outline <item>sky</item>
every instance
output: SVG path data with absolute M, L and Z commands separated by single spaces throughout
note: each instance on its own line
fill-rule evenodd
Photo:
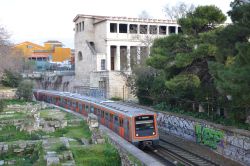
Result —
M 65 47 L 74 48 L 74 32 L 73 30 L 74 26 L 73 19 L 78 14 L 102 15 L 107 16 L 116 16 L 137 17 L 144 9 L 153 18 L 163 19 L 166 18 L 164 14 L 163 9 L 166 4 L 173 5 L 181 1 L 166 0 L 0 0 L 1 3 L 0 8 L 0 25 L 6 29 L 11 36 L 10 39 L 15 44 L 25 41 L 29 41 L 38 44 L 43 45 L 43 42 L 50 40 L 57 40 L 62 42 Z M 230 10 L 230 2 L 233 0 L 187 0 L 189 1 L 181 0 L 187 4 L 194 4 L 195 6 L 206 5 L 214 5 L 220 8 L 225 13 Z

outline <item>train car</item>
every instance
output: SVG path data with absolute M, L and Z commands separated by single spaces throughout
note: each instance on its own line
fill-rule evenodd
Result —
M 42 101 L 62 107 L 76 112 L 85 116 L 86 116 L 90 113 L 97 115 L 99 122 L 107 127 L 120 136 L 138 147 L 143 148 L 146 146 L 154 146 L 158 145 L 159 141 L 159 137 L 158 130 L 157 126 L 156 113 L 143 109 L 135 107 L 130 106 L 126 104 L 120 102 L 116 102 L 108 100 L 103 100 L 80 95 L 67 92 L 63 92 L 44 90 L 34 90 L 34 95 L 37 101 Z

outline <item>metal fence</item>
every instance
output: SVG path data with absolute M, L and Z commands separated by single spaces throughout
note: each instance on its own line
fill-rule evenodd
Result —
M 94 88 L 84 87 L 74 87 L 73 90 L 74 93 L 77 93 L 83 95 L 97 98 L 106 99 L 107 96 L 106 91 L 105 89 Z

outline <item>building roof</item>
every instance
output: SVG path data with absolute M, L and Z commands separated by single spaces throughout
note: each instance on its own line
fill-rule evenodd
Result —
M 113 16 L 105 16 L 91 15 L 79 14 L 72 20 L 75 22 L 78 20 L 76 19 L 83 18 L 90 18 L 95 19 L 95 24 L 100 22 L 109 20 L 112 21 L 125 21 L 136 22 L 153 23 L 164 23 L 173 24 L 177 24 L 177 21 L 173 20 L 160 19 L 138 18 L 125 17 Z
M 38 48 L 43 49 L 44 49 L 44 47 L 40 45 L 27 41 L 23 42 L 20 43 L 15 45 L 15 47 L 19 46 L 20 45 L 31 45 Z
M 57 95 L 61 96 L 75 99 L 80 100 L 82 100 L 86 102 L 94 103 L 98 105 L 109 109 L 115 112 L 132 117 L 132 116 L 136 116 L 144 114 L 154 114 L 154 113 L 148 110 L 141 108 L 140 108 L 125 104 L 125 103 L 118 102 L 102 99 L 95 98 L 82 95 L 68 92 L 63 92 L 51 90 L 35 90 L 39 92 L 49 93 L 53 95 Z
M 55 40 L 49 40 L 43 43 L 58 43 L 62 44 L 62 42 Z

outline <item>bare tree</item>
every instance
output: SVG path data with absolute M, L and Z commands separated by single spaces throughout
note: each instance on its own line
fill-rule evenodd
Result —
M 163 11 L 168 19 L 175 20 L 179 19 L 180 18 L 184 17 L 188 14 L 187 13 L 194 11 L 195 7 L 193 4 L 187 4 L 183 2 L 177 2 L 175 6 L 171 6 L 168 4 L 167 3 L 163 9 Z
M 14 49 L 14 48 L 13 44 L 9 41 L 9 36 L 10 36 L 5 29 L 6 28 L 0 27 L 0 78 L 4 70 L 10 70 L 16 72 L 20 72 L 22 68 L 23 63 L 23 59 L 22 52 L 18 50 Z

